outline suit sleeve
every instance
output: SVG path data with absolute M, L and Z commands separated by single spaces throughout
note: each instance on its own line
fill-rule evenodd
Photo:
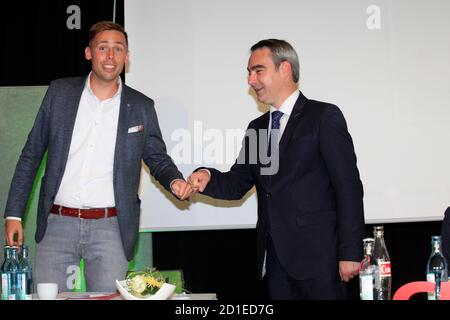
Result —
M 344 117 L 338 107 L 332 105 L 325 109 L 322 119 L 320 129 L 320 149 L 330 176 L 331 182 L 335 193 L 338 223 L 338 241 L 339 245 L 338 252 L 340 261 L 361 261 L 363 254 L 363 240 L 365 229 L 364 221 L 363 198 L 363 188 L 359 173 L 357 166 L 357 162 L 352 139 L 348 131 Z
M 49 137 L 49 132 L 50 112 L 53 94 L 56 90 L 54 83 L 51 83 L 42 102 L 33 126 L 28 136 L 20 156 L 14 173 L 9 192 L 5 212 L 5 217 L 23 217 L 31 190 L 39 167 L 42 161 L 44 154 L 47 149 Z
M 171 158 L 167 153 L 165 142 L 163 141 L 156 112 L 152 101 L 149 110 L 149 129 L 146 134 L 147 134 L 146 140 L 143 152 L 143 160 L 149 168 L 152 175 L 163 185 L 165 189 L 171 192 L 171 182 L 176 179 L 180 179 L 184 180 L 183 176 Z
M 205 168 L 211 171 L 211 179 L 203 193 L 204 194 L 217 199 L 230 200 L 237 200 L 242 198 L 255 184 L 251 171 L 251 167 L 249 161 L 250 156 L 249 153 L 249 136 L 247 133 L 244 138 L 238 158 L 228 172 L 222 172 L 213 168 Z M 195 170 L 198 170 L 203 168 L 199 168 Z

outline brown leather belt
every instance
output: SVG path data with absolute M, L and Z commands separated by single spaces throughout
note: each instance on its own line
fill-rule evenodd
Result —
M 85 219 L 97 219 L 109 217 L 113 217 L 117 215 L 115 207 L 103 208 L 96 208 L 82 209 L 65 207 L 57 205 L 53 205 L 50 211 L 50 213 L 58 215 L 74 217 Z

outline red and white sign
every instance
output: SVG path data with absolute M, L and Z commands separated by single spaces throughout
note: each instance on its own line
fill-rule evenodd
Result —
M 386 261 L 382 262 L 380 260 L 379 264 L 379 268 L 380 276 L 382 277 L 386 277 L 391 276 L 391 266 L 390 261 Z

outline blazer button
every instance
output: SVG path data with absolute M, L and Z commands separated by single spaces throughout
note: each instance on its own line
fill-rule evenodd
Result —
M 271 198 L 271 193 L 266 193 L 266 198 Z

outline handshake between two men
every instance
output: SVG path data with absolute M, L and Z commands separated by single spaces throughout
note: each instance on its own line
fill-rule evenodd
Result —
M 194 172 L 190 175 L 186 181 L 180 179 L 176 180 L 172 183 L 172 190 L 175 195 L 181 200 L 185 200 L 189 198 L 193 194 L 199 192 L 203 192 L 210 180 L 210 173 L 205 169 L 201 169 L 198 171 Z

